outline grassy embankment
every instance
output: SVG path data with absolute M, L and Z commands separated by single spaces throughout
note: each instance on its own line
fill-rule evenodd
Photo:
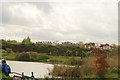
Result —
M 35 62 L 33 61 L 38 62 L 45 62 L 55 64 L 60 64 L 75 65 L 79 65 L 77 64 L 82 65 L 83 63 L 83 62 L 80 57 L 76 57 L 62 56 L 50 56 L 45 54 L 35 53 L 30 54 L 26 53 L 2 53 L 2 58 L 5 59 L 10 60 L 25 61 L 30 61 Z

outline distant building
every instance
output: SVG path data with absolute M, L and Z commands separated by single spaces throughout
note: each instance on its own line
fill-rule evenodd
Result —
M 64 46 L 70 45 L 72 45 L 75 44 L 68 41 L 66 42 L 62 42 L 62 45 L 66 45 Z
M 113 47 L 107 44 L 101 44 L 99 47 L 102 49 L 112 49 Z
M 43 41 L 39 42 L 36 43 L 40 44 L 44 44 L 53 45 L 57 45 L 57 43 L 49 41 Z

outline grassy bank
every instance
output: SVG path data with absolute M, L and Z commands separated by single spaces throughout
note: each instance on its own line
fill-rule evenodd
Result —
M 75 57 L 63 56 L 50 56 L 46 54 L 36 53 L 30 53 L 32 54 L 24 53 L 2 53 L 2 57 L 3 59 L 12 60 L 21 61 L 25 61 L 40 62 L 45 62 L 55 64 L 59 64 L 74 65 L 81 65 L 85 62 L 79 57 Z

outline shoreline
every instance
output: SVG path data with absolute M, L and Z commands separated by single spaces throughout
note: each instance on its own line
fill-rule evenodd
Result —
M 40 61 L 42 62 L 38 61 L 23 61 L 15 60 L 5 59 L 8 61 L 13 61 L 24 62 L 31 62 L 42 63 L 51 64 L 53 63 L 44 62 Z

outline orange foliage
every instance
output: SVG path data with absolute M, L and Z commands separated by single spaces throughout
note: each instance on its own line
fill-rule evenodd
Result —
M 105 60 L 105 59 L 107 56 L 104 52 L 103 56 L 101 53 L 100 55 L 100 48 L 92 47 L 94 48 L 90 48 L 95 52 L 96 57 L 97 55 L 97 60 L 94 61 L 94 62 L 96 66 L 96 68 L 94 70 L 95 73 L 103 74 L 102 75 L 107 73 L 107 69 L 109 66 L 109 65 Z

